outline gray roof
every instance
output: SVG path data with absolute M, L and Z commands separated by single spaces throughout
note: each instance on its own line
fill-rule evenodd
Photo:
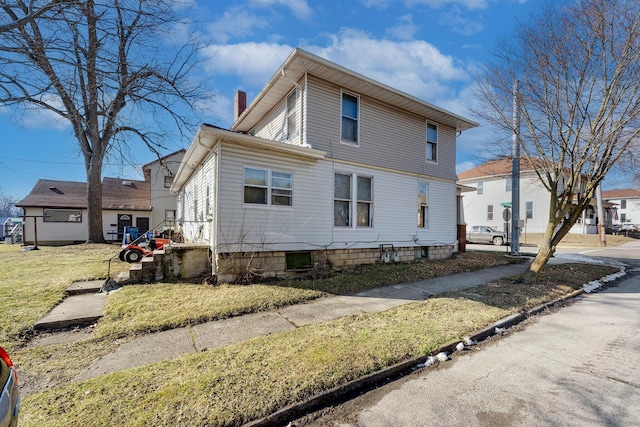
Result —
M 477 123 L 374 80 L 296 47 L 271 79 L 232 126 L 231 130 L 239 132 L 249 132 L 307 73 L 339 85 L 345 88 L 388 104 L 452 127 L 459 131 L 477 127 Z

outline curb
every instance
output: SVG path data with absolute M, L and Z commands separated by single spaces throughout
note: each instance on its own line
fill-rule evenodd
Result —
M 257 427 L 279 425 L 287 425 L 288 422 L 328 406 L 343 403 L 357 396 L 388 383 L 399 379 L 415 371 L 431 364 L 427 362 L 433 356 L 417 356 L 347 383 L 333 388 L 300 402 L 289 405 L 265 417 L 243 424 L 244 427 Z M 500 330 L 513 326 L 558 304 L 577 297 L 585 293 L 594 292 L 588 285 L 597 282 L 601 284 L 596 289 L 601 288 L 605 283 L 609 283 L 627 274 L 624 266 L 620 272 L 590 283 L 575 291 L 526 311 L 508 316 L 468 336 L 470 340 L 480 342 L 494 335 L 501 334 Z M 456 341 L 434 350 L 433 354 L 444 353 L 448 355 L 454 352 L 461 341 Z

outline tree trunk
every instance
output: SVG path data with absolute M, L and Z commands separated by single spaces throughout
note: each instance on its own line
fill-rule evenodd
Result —
M 548 223 L 539 249 L 534 259 L 529 266 L 529 267 L 522 276 L 521 281 L 525 283 L 531 283 L 535 281 L 542 268 L 545 266 L 548 261 L 554 254 L 556 249 L 556 245 L 552 243 L 557 224 Z
M 106 243 L 103 230 L 102 211 L 102 203 L 101 160 L 97 160 L 94 156 L 91 160 L 87 173 L 87 182 L 88 234 L 87 243 Z

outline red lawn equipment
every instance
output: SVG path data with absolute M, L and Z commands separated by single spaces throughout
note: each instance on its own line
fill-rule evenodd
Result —
M 138 229 L 133 227 L 125 227 L 123 237 L 122 249 L 119 253 L 119 260 L 131 263 L 140 262 L 142 258 L 153 254 L 154 249 L 161 249 L 170 243 L 169 239 L 155 238 L 152 230 L 138 237 Z

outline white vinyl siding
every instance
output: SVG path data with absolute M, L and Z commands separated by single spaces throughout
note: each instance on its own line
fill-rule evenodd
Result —
M 457 180 L 455 171 L 456 135 L 455 129 L 432 120 L 428 122 L 438 124 L 437 163 L 425 161 L 425 148 L 426 122 L 425 118 L 387 105 L 365 96 L 359 96 L 359 146 L 357 150 L 351 145 L 341 143 L 341 122 L 340 117 L 342 88 L 309 76 L 308 81 L 306 105 L 306 122 L 307 142 L 314 148 L 326 151 L 332 158 L 417 174 L 422 174 L 447 180 Z
M 481 195 L 476 191 L 463 193 L 464 217 L 468 227 L 475 226 L 489 225 L 496 226 L 502 229 L 502 209 L 501 204 L 511 202 L 511 192 L 507 192 L 506 181 L 504 175 L 492 178 L 488 177 L 483 179 L 483 191 Z M 520 180 L 520 192 L 521 196 L 520 207 L 520 219 L 525 220 L 525 227 L 521 232 L 540 233 L 545 231 L 548 220 L 548 210 L 550 199 L 550 194 L 540 183 L 536 175 L 530 172 L 523 171 Z M 494 205 L 494 211 L 493 222 L 489 223 L 487 217 L 487 205 Z M 466 180 L 461 180 L 459 184 L 471 186 L 478 184 L 478 178 L 470 178 Z M 532 203 L 532 218 L 527 218 L 527 202 Z
M 354 248 L 378 246 L 378 242 L 394 244 L 399 246 L 407 244 L 406 237 L 416 235 L 418 245 L 453 244 L 456 238 L 455 209 L 455 183 L 448 181 L 429 181 L 429 218 L 431 230 L 417 228 L 415 213 L 419 207 L 416 192 L 416 177 L 368 168 L 339 164 L 334 165 L 329 161 L 314 161 L 291 157 L 277 153 L 259 153 L 260 164 L 274 170 L 290 170 L 296 179 L 293 191 L 294 205 L 292 209 L 248 209 L 243 202 L 243 168 L 247 163 L 254 164 L 257 154 L 232 145 L 225 145 L 221 148 L 220 167 L 220 187 L 218 217 L 218 252 L 228 252 L 232 250 L 314 250 L 318 247 L 343 248 L 347 245 Z M 334 227 L 334 168 L 345 173 L 372 179 L 373 222 L 371 227 Z

